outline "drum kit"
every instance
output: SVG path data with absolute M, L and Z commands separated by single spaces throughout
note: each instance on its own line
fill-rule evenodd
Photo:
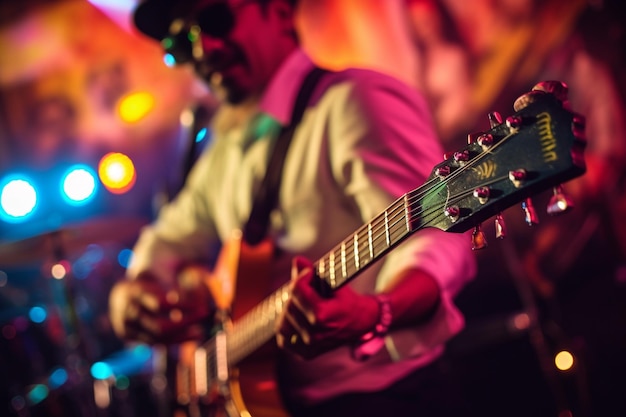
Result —
M 145 346 L 126 346 L 113 335 L 107 316 L 108 294 L 111 287 L 123 274 L 130 248 L 147 221 L 142 218 L 96 218 L 15 241 L 0 241 L 0 415 L 19 416 L 129 416 L 142 415 L 154 401 L 142 401 L 143 412 L 137 413 L 134 409 L 138 396 L 154 396 L 150 388 L 154 381 L 153 364 L 158 362 L 156 352 Z M 158 406 L 151 415 L 159 416 Z

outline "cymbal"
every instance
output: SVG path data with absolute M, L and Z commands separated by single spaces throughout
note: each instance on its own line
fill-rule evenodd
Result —
M 127 244 L 133 243 L 142 227 L 148 224 L 148 220 L 140 217 L 101 217 L 60 228 L 32 237 L 12 242 L 0 243 L 0 267 L 20 266 L 50 260 L 59 260 L 83 250 L 90 244 L 104 244 L 108 243 Z

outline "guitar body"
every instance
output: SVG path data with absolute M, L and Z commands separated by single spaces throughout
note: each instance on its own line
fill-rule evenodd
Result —
M 288 416 L 281 404 L 274 375 L 274 356 L 276 352 L 275 344 L 271 340 L 235 367 L 229 367 L 227 381 L 223 381 L 208 370 L 198 368 L 197 352 L 203 345 L 195 341 L 181 343 L 177 348 L 175 370 L 175 393 L 178 409 L 175 417 L 244 417 L 248 416 L 261 417 L 275 417 Z M 231 319 L 236 320 L 259 304 L 270 291 L 270 269 L 274 248 L 270 240 L 265 240 L 253 247 L 242 240 L 241 233 L 237 232 L 223 245 L 213 271 L 203 279 L 213 296 L 218 309 L 224 313 L 217 324 L 225 329 L 226 338 Z M 204 380 L 200 385 L 197 383 L 200 372 Z M 214 340 L 210 340 L 203 346 L 212 344 Z
M 231 369 L 229 385 L 229 390 L 233 407 L 229 407 L 230 417 L 248 416 L 259 417 L 287 417 L 287 413 L 283 409 L 279 395 L 275 378 L 275 361 L 276 347 L 274 341 L 270 340 L 248 357 Z M 270 271 L 274 248 L 271 240 L 265 240 L 255 246 L 251 246 L 238 236 L 231 240 L 228 244 L 237 245 L 239 249 L 236 274 L 235 297 L 232 304 L 232 319 L 237 320 L 260 304 L 263 299 L 271 292 L 271 280 Z

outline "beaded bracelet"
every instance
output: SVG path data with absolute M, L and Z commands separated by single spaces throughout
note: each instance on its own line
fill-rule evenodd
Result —
M 390 297 L 386 294 L 381 293 L 374 296 L 379 305 L 379 318 L 373 330 L 366 333 L 360 337 L 353 350 L 353 357 L 357 360 L 362 361 L 367 359 L 379 351 L 384 346 L 384 338 L 387 334 L 393 318 L 390 303 Z

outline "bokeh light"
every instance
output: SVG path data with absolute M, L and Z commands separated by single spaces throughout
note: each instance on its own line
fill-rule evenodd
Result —
M 70 168 L 64 176 L 62 180 L 62 194 L 65 201 L 71 204 L 82 204 L 86 203 L 94 197 L 97 189 L 97 185 L 94 172 L 88 166 L 78 165 Z
M 37 306 L 33 306 L 29 311 L 29 317 L 32 322 L 37 323 L 41 323 L 45 321 L 47 317 L 47 312 L 43 307 Z
M 555 359 L 555 364 L 558 369 L 562 371 L 566 371 L 572 368 L 574 364 L 574 356 L 570 352 L 566 351 L 561 351 L 556 354 Z
M 119 101 L 118 108 L 118 114 L 123 121 L 127 123 L 135 123 L 143 119 L 146 115 L 150 113 L 154 107 L 155 101 L 154 96 L 147 92 L 137 92 L 125 96 Z
M 33 213 L 37 205 L 37 193 L 34 186 L 29 180 L 24 177 L 14 177 L 7 180 L 0 185 L 0 217 L 9 222 L 17 222 L 25 220 Z
M 111 152 L 102 157 L 99 163 L 98 173 L 101 181 L 107 190 L 115 194 L 122 194 L 130 190 L 133 186 L 136 180 L 136 173 L 134 165 L 132 161 L 127 155 L 121 153 Z

